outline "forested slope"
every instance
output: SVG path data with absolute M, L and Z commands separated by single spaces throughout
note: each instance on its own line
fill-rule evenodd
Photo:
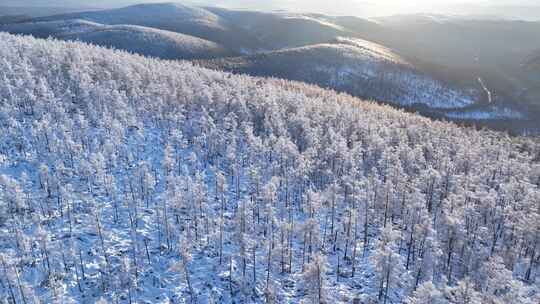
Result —
M 227 58 L 219 58 L 198 62 L 201 66 L 238 73 L 244 73 L 255 76 L 274 77 L 304 82 L 348 93 L 355 96 L 409 108 L 418 107 L 426 108 L 432 111 L 457 109 L 463 109 L 475 104 L 476 94 L 453 88 L 423 72 L 418 70 L 398 55 L 384 47 L 361 39 L 337 38 L 330 42 L 239 57 Z M 440 111 L 443 117 L 446 112 Z
M 437 122 L 306 85 L 278 80 L 253 78 L 202 69 L 185 62 L 160 61 L 78 43 L 44 40 L 0 34 L 0 274 L 0 298 L 9 303 L 93 303 L 99 300 L 109 303 L 348 303 L 357 298 L 364 303 L 538 303 L 540 243 L 540 157 L 538 143 L 493 132 L 460 128 L 450 123 Z

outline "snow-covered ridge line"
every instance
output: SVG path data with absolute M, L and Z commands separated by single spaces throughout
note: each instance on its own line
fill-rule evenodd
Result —
M 436 303 L 440 304 L 487 303 L 538 304 L 539 279 L 538 248 L 540 181 L 540 147 L 532 140 L 512 138 L 500 133 L 461 128 L 453 124 L 438 122 L 299 83 L 234 75 L 200 68 L 185 62 L 156 60 L 80 43 L 37 39 L 0 33 L 0 299 L 13 303 L 352 303 Z
M 369 53 L 372 53 L 374 57 L 379 57 L 389 62 L 394 62 L 406 65 L 410 65 L 406 61 L 406 60 L 401 57 L 388 48 L 383 46 L 366 40 L 347 37 L 338 37 L 335 41 L 341 44 L 349 44 Z

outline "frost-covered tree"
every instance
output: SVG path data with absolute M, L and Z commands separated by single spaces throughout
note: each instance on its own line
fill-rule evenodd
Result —
M 309 295 L 310 295 L 312 303 L 327 303 L 327 293 L 324 276 L 325 276 L 327 265 L 327 263 L 324 256 L 320 254 L 316 254 L 310 263 L 306 265 L 305 269 L 302 275 L 303 276 L 304 288 L 307 289 Z
M 480 295 L 478 291 L 476 291 L 474 285 L 468 277 L 458 282 L 457 286 L 448 287 L 445 291 L 445 297 L 449 304 L 467 303 L 468 304 L 478 304 L 483 303 Z
M 443 293 L 431 282 L 427 282 L 422 284 L 414 291 L 412 295 L 404 301 L 408 304 L 443 304 L 447 303 L 445 298 L 443 297 Z
M 385 303 L 388 301 L 389 293 L 391 286 L 397 286 L 401 278 L 404 268 L 401 260 L 402 258 L 397 251 L 397 242 L 400 236 L 398 231 L 394 230 L 392 226 L 389 225 L 382 229 L 380 238 L 377 242 L 371 258 L 377 275 L 378 295 L 379 300 Z

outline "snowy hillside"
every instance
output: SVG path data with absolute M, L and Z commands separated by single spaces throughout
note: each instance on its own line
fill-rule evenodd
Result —
M 203 8 L 194 7 L 175 3 L 158 3 L 156 4 L 142 4 L 116 9 L 59 15 L 35 19 L 38 21 L 51 21 L 77 19 L 81 19 L 94 22 L 111 25 L 136 25 L 155 28 L 184 34 L 197 37 L 218 43 L 237 51 L 243 48 L 252 48 L 254 43 L 252 38 L 245 35 L 239 35 L 238 30 L 226 20 L 211 12 Z
M 388 48 L 366 40 L 358 39 L 343 37 L 337 37 L 334 41 L 336 43 L 348 45 L 361 49 L 357 51 L 368 57 L 373 61 L 385 62 L 392 63 L 396 63 L 404 65 L 410 65 L 405 60 Z
M 187 35 L 166 31 L 147 28 L 136 26 L 120 25 L 118 26 L 107 26 L 99 30 L 83 33 L 79 33 L 64 35 L 58 38 L 73 40 L 77 40 L 103 46 L 113 47 L 118 49 L 125 50 L 139 54 L 166 59 L 193 59 L 218 58 L 232 54 L 234 53 L 217 44 L 203 39 Z
M 200 63 L 204 66 L 258 76 L 269 76 L 301 81 L 346 92 L 356 96 L 408 107 L 420 105 L 435 109 L 446 109 L 463 108 L 474 104 L 475 97 L 448 86 L 417 70 L 403 59 L 386 48 L 364 40 L 348 38 L 337 38 L 334 43 L 313 45 L 304 47 L 288 49 L 242 57 L 218 59 Z
M 19 23 L 0 26 L 0 30 L 16 34 L 28 34 L 38 37 L 53 37 L 66 40 L 77 40 L 102 46 L 110 47 L 143 55 L 165 59 L 208 59 L 226 56 L 234 54 L 218 44 L 200 38 L 168 31 L 138 26 L 126 25 L 105 25 L 80 19 L 76 20 L 68 20 Z
M 362 303 L 499 303 L 538 304 L 540 265 L 540 189 L 540 143 L 486 131 L 459 128 L 452 124 L 437 122 L 303 84 L 239 76 L 198 68 L 188 63 L 161 61 L 73 42 L 61 42 L 0 34 L 0 177 L 0 299 L 8 303 L 97 303 L 183 303 L 351 303 L 356 298 Z
M 276 50 L 282 48 L 286 48 L 303 46 L 321 43 L 331 40 L 339 36 L 345 35 L 345 29 L 340 26 L 319 18 L 312 17 L 308 15 L 282 12 L 257 12 L 241 10 L 231 10 L 213 7 L 205 8 L 233 24 L 240 30 L 256 38 L 260 50 Z
M 158 24 L 168 27 L 168 30 L 173 30 L 183 25 L 188 22 L 192 22 L 200 24 L 205 24 L 211 27 L 220 28 L 219 17 L 210 12 L 200 8 L 192 7 L 176 3 L 162 3 L 160 4 L 145 4 L 135 5 L 117 9 L 94 11 L 53 16 L 51 17 L 45 17 L 45 19 L 84 19 L 106 24 L 135 24 L 139 25 Z

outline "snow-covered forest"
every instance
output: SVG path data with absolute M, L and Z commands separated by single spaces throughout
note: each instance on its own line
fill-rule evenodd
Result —
M 279 303 L 536 304 L 540 299 L 540 148 L 537 140 L 510 137 L 501 133 L 461 128 L 451 123 L 439 122 L 303 84 L 273 79 L 254 78 L 203 69 L 186 62 L 162 61 L 83 44 L 0 34 L 0 259 L 0 303 Z

